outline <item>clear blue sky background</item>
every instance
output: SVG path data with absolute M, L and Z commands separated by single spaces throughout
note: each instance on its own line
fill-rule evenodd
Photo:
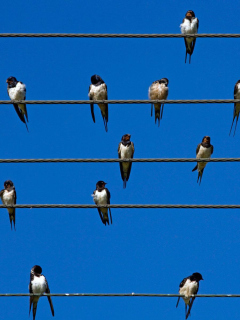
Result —
M 177 293 L 180 280 L 196 271 L 203 275 L 199 293 L 240 293 L 239 265 L 240 225 L 239 210 L 144 210 L 112 209 L 113 225 L 105 227 L 101 222 L 96 209 L 16 209 L 16 231 L 11 231 L 6 208 L 1 210 L 1 292 L 27 293 L 30 269 L 35 264 L 41 265 L 52 293 L 76 292 L 99 293 L 104 292 Z M 99 74 L 108 85 L 109 99 L 148 99 L 148 86 L 154 81 L 166 76 L 169 80 L 169 99 L 232 99 L 235 82 L 240 78 L 240 39 L 197 39 L 191 65 L 184 63 L 185 48 L 183 39 L 47 39 L 1 38 L 0 83 L 1 99 L 8 99 L 6 80 L 11 75 L 27 84 L 27 99 L 88 99 L 88 88 L 92 74 Z M 150 105 L 109 105 L 109 133 L 105 132 L 99 108 L 95 107 L 96 123 L 92 121 L 89 105 L 28 105 L 29 133 L 18 118 L 12 105 L 1 105 L 1 158 L 117 158 L 117 147 L 123 134 L 130 133 L 135 144 L 135 157 L 195 157 L 196 147 L 204 135 L 209 135 L 214 146 L 214 157 L 240 157 L 240 126 L 234 138 L 228 136 L 232 119 L 233 105 L 166 105 L 160 129 L 150 116 Z M 197 172 L 192 173 L 193 163 L 134 164 L 127 188 L 123 190 L 118 163 L 90 164 L 1 164 L 1 184 L 8 179 L 14 180 L 19 204 L 42 203 L 92 204 L 92 193 L 98 180 L 105 180 L 111 193 L 111 203 L 178 204 L 239 204 L 239 163 L 211 163 L 206 166 L 201 186 L 197 185 Z M 1 32 L 138 33 L 180 33 L 179 26 L 187 10 L 193 9 L 200 21 L 199 33 L 240 33 L 239 1 L 113 1 L 17 1 L 5 2 L 1 12 Z M 53 298 L 56 319 L 107 319 L 184 319 L 184 302 L 175 308 L 177 298 Z M 192 319 L 239 319 L 239 299 L 197 299 L 192 310 Z M 1 319 L 28 319 L 28 298 L 0 298 Z M 52 319 L 51 312 L 46 298 L 40 298 L 36 319 Z

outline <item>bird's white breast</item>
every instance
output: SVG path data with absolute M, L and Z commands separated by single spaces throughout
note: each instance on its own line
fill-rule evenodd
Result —
M 211 147 L 207 148 L 201 145 L 200 144 L 199 152 L 198 150 L 197 158 L 209 158 L 211 157 L 211 153 L 212 149 Z
M 197 33 L 198 29 L 198 20 L 197 18 L 193 18 L 190 22 L 190 20 L 185 18 L 183 22 L 180 26 L 182 34 L 193 34 Z
M 104 190 L 100 192 L 97 190 L 96 189 L 94 196 L 93 194 L 93 199 L 96 204 L 103 205 L 107 204 L 107 193 L 105 189 Z
M 26 96 L 26 88 L 25 84 L 24 84 L 20 82 L 18 82 L 16 86 L 17 87 L 11 88 L 8 89 L 9 96 L 11 100 L 24 100 Z
M 9 192 L 6 190 L 5 190 L 2 197 L 2 202 L 3 200 L 4 205 L 13 205 L 15 201 L 14 190 L 9 191 Z
M 235 99 L 240 99 L 240 83 L 238 84 L 237 85 L 237 91 L 235 95 L 234 96 Z
M 89 93 L 89 97 L 90 97 L 94 100 L 106 100 L 107 98 L 107 92 L 105 83 L 98 86 L 92 85 L 91 86 Z
M 182 288 L 179 289 L 179 294 L 186 296 L 183 298 L 186 304 L 188 304 L 190 299 L 189 297 L 194 294 L 198 291 L 198 282 L 196 281 L 192 281 L 189 279 L 187 279 L 187 280 Z
M 44 276 L 42 275 L 39 277 L 37 277 L 35 276 L 31 283 L 32 285 L 32 289 L 33 293 L 44 293 L 46 290 L 47 286 L 46 284 L 46 280 Z
M 127 158 L 131 158 L 133 153 L 133 151 L 132 144 L 128 145 L 130 146 L 124 146 L 121 142 L 120 147 L 120 158 L 122 159 Z
M 158 84 L 160 83 L 154 83 L 156 84 L 152 84 L 149 89 L 149 98 L 153 100 L 165 100 L 167 98 L 168 94 L 168 88 L 164 83 Z

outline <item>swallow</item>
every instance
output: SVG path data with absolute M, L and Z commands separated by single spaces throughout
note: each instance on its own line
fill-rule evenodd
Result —
M 19 81 L 14 77 L 10 76 L 6 81 L 8 84 L 7 88 L 8 94 L 11 100 L 25 100 L 26 98 L 26 85 Z M 28 116 L 27 111 L 26 104 L 19 104 L 13 103 L 13 105 L 20 119 L 25 124 L 28 131 L 28 129 L 26 121 L 28 122 Z
M 199 24 L 199 20 L 195 17 L 195 13 L 191 10 L 188 10 L 186 14 L 184 19 L 183 20 L 181 25 L 180 26 L 182 35 L 183 34 L 196 34 L 198 31 Z M 186 37 L 184 38 L 186 49 L 185 64 L 187 60 L 187 54 L 189 54 L 189 64 L 191 61 L 191 56 L 193 53 L 196 41 L 196 38 L 194 37 Z
M 126 134 L 122 136 L 121 141 L 119 144 L 118 149 L 118 155 L 119 159 L 132 159 L 134 154 L 134 146 L 133 142 L 130 141 L 131 136 L 130 134 Z M 126 184 L 129 178 L 131 170 L 132 164 L 132 162 L 119 162 L 121 175 L 123 182 L 123 188 L 126 188 Z
M 16 204 L 16 200 L 17 198 L 15 188 L 13 182 L 10 180 L 6 180 L 4 183 L 4 189 L 0 191 L 0 195 L 3 205 L 8 206 L 14 205 Z M 14 228 L 16 231 L 15 226 L 15 208 L 7 208 L 9 215 L 9 216 L 11 227 L 12 230 L 12 223 L 14 224 Z
M 96 190 L 94 190 L 93 195 L 92 193 L 93 199 L 96 205 L 106 205 L 110 204 L 110 193 L 109 191 L 105 186 L 107 183 L 103 181 L 98 181 L 96 184 Z M 106 224 L 107 222 L 109 226 L 109 222 L 108 211 L 109 209 L 110 220 L 112 225 L 112 220 L 111 209 L 109 208 L 98 208 L 99 215 L 103 224 L 106 226 Z
M 42 273 L 42 268 L 38 265 L 36 265 L 32 267 L 30 274 L 29 293 L 36 294 L 50 293 L 50 289 L 49 288 L 48 283 L 44 275 L 40 274 Z M 35 320 L 36 313 L 37 309 L 37 304 L 40 297 L 41 296 L 30 296 L 30 300 L 29 315 L 30 315 L 32 305 L 33 307 L 33 320 Z M 54 315 L 54 310 L 51 298 L 51 296 L 47 296 L 50 306 L 52 314 L 53 317 Z
M 202 158 L 210 158 L 213 152 L 213 145 L 210 144 L 210 137 L 208 136 L 204 136 L 201 143 L 199 144 L 198 145 L 196 151 L 196 157 L 197 159 Z M 193 168 L 192 172 L 196 170 L 198 170 L 198 176 L 197 183 L 198 181 L 200 186 L 201 182 L 204 169 L 207 163 L 205 162 L 198 162 L 196 166 Z
M 183 299 L 185 303 L 185 319 L 187 319 L 190 314 L 190 313 L 195 297 L 192 297 L 191 299 L 191 295 L 195 295 L 198 293 L 199 285 L 199 281 L 201 280 L 205 280 L 201 277 L 203 276 L 199 273 L 197 272 L 183 279 L 179 286 L 179 293 L 180 295 L 184 295 Z M 179 296 L 176 307 L 178 307 L 179 301 L 180 301 L 180 297 Z M 188 305 L 188 309 L 187 307 Z
M 88 95 L 90 100 L 108 100 L 107 87 L 107 86 L 103 80 L 99 75 L 93 75 L 91 78 L 91 83 L 92 83 L 89 88 L 89 92 Z M 101 111 L 102 116 L 106 132 L 108 131 L 107 125 L 108 121 L 108 104 L 104 103 L 103 103 L 98 104 L 98 105 Z M 91 113 L 94 124 L 95 122 L 94 107 L 94 103 L 90 103 Z
M 236 122 L 233 136 L 235 136 L 235 133 L 238 121 L 240 109 L 240 103 L 234 103 L 234 106 L 233 119 L 229 135 L 231 134 L 231 132 L 235 118 L 236 118 Z M 235 85 L 234 90 L 234 99 L 240 99 L 240 80 L 238 80 Z
M 169 82 L 167 78 L 163 78 L 159 80 L 153 82 L 149 88 L 149 92 L 148 90 L 149 95 L 149 99 L 154 100 L 166 100 L 168 95 L 168 84 Z M 155 124 L 158 119 L 158 127 L 160 124 L 160 120 L 162 119 L 164 104 L 158 103 L 156 104 L 154 104 L 155 110 Z M 153 104 L 151 104 L 151 115 L 152 117 L 153 105 Z

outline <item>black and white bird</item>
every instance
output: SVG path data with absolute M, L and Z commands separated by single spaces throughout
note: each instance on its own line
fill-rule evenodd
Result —
M 199 144 L 198 145 L 196 151 L 196 157 L 197 159 L 202 158 L 210 158 L 212 154 L 214 149 L 210 142 L 210 137 L 208 136 L 204 136 L 201 143 Z M 200 186 L 201 182 L 204 169 L 207 163 L 208 162 L 198 162 L 196 166 L 194 167 L 192 171 L 198 170 L 198 176 L 197 183 L 198 181 Z
M 134 146 L 133 142 L 130 141 L 131 136 L 130 134 L 127 134 L 123 135 L 118 147 L 118 153 L 119 159 L 132 159 L 134 154 Z M 129 178 L 131 170 L 132 164 L 132 162 L 120 162 L 119 165 L 120 165 L 120 169 L 121 175 L 123 182 L 123 188 L 126 188 L 126 184 Z
M 240 103 L 234 103 L 233 119 L 229 135 L 231 134 L 231 131 L 234 123 L 235 117 L 236 119 L 236 120 L 234 132 L 233 136 L 235 136 L 235 133 L 238 121 L 240 109 Z M 235 85 L 234 90 L 234 99 L 240 99 L 240 80 L 238 80 Z
M 107 86 L 103 80 L 99 75 L 93 75 L 91 78 L 91 83 L 92 83 L 89 88 L 89 91 L 88 96 L 89 96 L 90 100 L 108 100 L 107 87 Z M 106 103 L 100 103 L 98 105 L 101 111 L 102 116 L 106 132 L 108 131 L 107 125 L 108 121 L 108 104 Z M 94 107 L 94 103 L 90 103 L 91 113 L 94 124 L 95 122 Z
M 167 78 L 163 78 L 159 80 L 153 82 L 149 88 L 149 92 L 148 90 L 149 95 L 149 99 L 154 100 L 166 100 L 168 96 L 168 84 L 169 82 Z M 155 112 L 155 124 L 158 119 L 158 127 L 160 124 L 160 120 L 162 119 L 164 104 L 159 103 L 155 103 L 157 104 L 154 104 Z M 151 115 L 152 117 L 153 105 L 153 104 L 151 104 Z
M 44 275 L 40 274 L 42 273 L 42 268 L 38 265 L 36 265 L 32 267 L 30 274 L 29 293 L 38 294 L 50 293 L 50 289 L 49 288 L 48 283 Z M 40 296 L 30 296 L 30 300 L 29 315 L 30 315 L 32 305 L 33 307 L 33 320 L 35 320 L 36 313 L 38 300 L 40 299 Z M 49 302 L 52 314 L 54 317 L 54 310 L 51 298 L 51 296 L 47 296 Z
M 184 295 L 183 299 L 185 303 L 185 314 L 186 320 L 190 314 L 191 310 L 195 297 L 192 297 L 191 299 L 191 295 L 195 295 L 198 293 L 199 285 L 199 281 L 201 280 L 205 280 L 201 277 L 203 276 L 199 273 L 197 272 L 183 279 L 179 286 L 179 293 L 180 295 Z M 180 301 L 180 297 L 179 296 L 176 307 L 178 307 L 179 301 Z M 188 305 L 188 309 L 187 307 Z
M 11 100 L 25 100 L 26 98 L 26 85 L 23 83 L 19 81 L 14 77 L 10 76 L 6 81 L 8 84 L 7 88 L 8 94 Z M 28 116 L 27 111 L 26 104 L 19 104 L 13 103 L 13 105 L 20 119 L 25 124 L 28 131 L 27 123 L 25 122 L 28 122 Z
M 96 190 L 94 190 L 93 195 L 92 193 L 93 199 L 96 205 L 106 205 L 110 204 L 110 193 L 109 191 L 105 186 L 107 183 L 103 181 L 98 181 L 96 184 Z M 105 227 L 107 222 L 109 226 L 109 222 L 108 211 L 109 209 L 110 220 L 112 225 L 112 221 L 111 210 L 110 208 L 98 208 L 99 215 Z
M 15 205 L 16 204 L 16 200 L 17 198 L 15 188 L 13 182 L 10 180 L 6 180 L 4 183 L 4 189 L 0 191 L 0 195 L 2 202 L 5 206 Z M 11 227 L 12 230 L 12 222 L 14 226 L 15 231 L 15 208 L 9 208 L 6 210 L 8 210 Z
M 199 25 L 199 20 L 195 17 L 195 13 L 191 10 L 188 10 L 186 14 L 184 19 L 183 20 L 181 25 L 180 26 L 182 35 L 183 34 L 197 34 Z M 187 54 L 189 54 L 189 64 L 191 61 L 191 56 L 194 50 L 196 39 L 195 37 L 186 37 L 184 38 L 186 49 L 185 64 L 187 60 Z

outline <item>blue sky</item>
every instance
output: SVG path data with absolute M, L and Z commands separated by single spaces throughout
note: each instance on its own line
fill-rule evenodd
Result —
M 239 233 L 240 217 L 238 210 L 162 210 L 112 209 L 113 224 L 107 228 L 102 224 L 96 209 L 16 209 L 16 232 L 11 231 L 6 209 L 1 209 L 1 293 L 27 293 L 30 269 L 35 264 L 41 265 L 53 293 L 75 292 L 100 293 L 116 292 L 177 293 L 180 280 L 194 272 L 200 272 L 205 280 L 200 283 L 199 293 L 239 293 Z M 184 39 L 51 39 L 1 38 L 0 83 L 1 100 L 8 100 L 6 79 L 12 75 L 27 85 L 27 100 L 88 99 L 88 88 L 92 74 L 99 74 L 107 84 L 109 99 L 147 99 L 149 86 L 153 81 L 165 77 L 169 79 L 169 99 L 232 99 L 235 82 L 240 78 L 239 39 L 197 39 L 191 65 L 185 63 Z M 150 105 L 109 105 L 109 132 L 105 132 L 99 108 L 95 107 L 96 124 L 92 121 L 89 105 L 28 105 L 29 133 L 18 118 L 12 105 L 1 105 L 1 158 L 116 158 L 118 145 L 123 134 L 130 133 L 135 146 L 135 158 L 195 157 L 195 151 L 203 136 L 209 135 L 214 146 L 214 157 L 240 157 L 240 127 L 234 138 L 229 136 L 233 110 L 233 104 L 195 105 L 166 105 L 160 129 L 150 116 Z M 92 204 L 92 193 L 98 180 L 105 180 L 111 193 L 111 204 L 138 204 L 239 204 L 239 163 L 209 163 L 205 169 L 201 186 L 197 185 L 197 172 L 191 173 L 194 163 L 134 163 L 127 189 L 123 189 L 118 163 L 84 164 L 1 164 L 1 183 L 10 178 L 15 183 L 19 204 L 49 204 L 53 203 Z M 26 2 L 12 0 L 1 10 L 1 32 L 138 33 L 180 33 L 179 26 L 187 10 L 193 9 L 200 22 L 199 33 L 239 33 L 239 1 L 188 1 L 88 1 L 56 1 Z M 155 319 L 184 319 L 184 302 L 175 308 L 177 298 L 53 298 L 56 319 Z M 191 319 L 239 319 L 239 304 L 237 299 L 196 299 Z M 28 319 L 29 298 L 0 298 L 0 309 L 4 319 Z M 51 312 L 46 298 L 40 298 L 36 319 L 52 319 Z

